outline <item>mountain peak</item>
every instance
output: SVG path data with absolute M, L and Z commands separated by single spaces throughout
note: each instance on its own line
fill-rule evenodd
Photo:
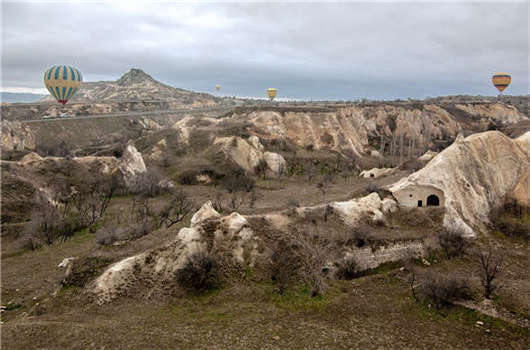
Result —
M 130 86 L 130 85 L 142 83 L 150 81 L 155 81 L 152 77 L 140 69 L 134 68 L 132 68 L 120 78 L 117 80 L 117 84 L 121 86 Z

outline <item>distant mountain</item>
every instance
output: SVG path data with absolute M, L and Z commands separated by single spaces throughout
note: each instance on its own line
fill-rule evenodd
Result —
M 46 96 L 46 95 L 42 94 L 24 93 L 19 93 L 1 92 L 0 95 L 1 102 L 8 103 L 21 103 L 36 102 Z
M 212 95 L 171 87 L 156 80 L 144 72 L 140 69 L 133 68 L 116 81 L 83 82 L 81 88 L 70 102 L 102 101 L 111 100 L 142 100 L 146 101 L 161 100 L 169 102 L 170 107 L 196 105 L 196 106 L 211 105 L 222 103 L 223 99 Z M 50 96 L 43 100 L 53 100 Z

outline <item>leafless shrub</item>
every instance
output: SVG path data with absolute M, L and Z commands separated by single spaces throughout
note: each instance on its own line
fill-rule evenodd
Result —
M 285 239 L 277 242 L 274 248 L 269 267 L 272 281 L 276 285 L 277 291 L 281 296 L 285 291 L 296 279 L 302 264 L 301 259 L 291 243 Z
M 300 204 L 298 200 L 293 198 L 289 198 L 287 202 L 287 206 L 291 208 L 296 208 L 300 207 Z
M 194 208 L 194 204 L 183 191 L 179 190 L 173 194 L 169 203 L 162 208 L 158 214 L 160 225 L 164 225 L 168 228 L 182 221 Z
M 200 252 L 199 253 L 195 253 L 189 256 L 184 266 L 175 272 L 175 277 L 179 285 L 193 292 L 200 292 L 214 288 L 219 284 L 219 271 L 216 259 L 212 255 Z
M 18 248 L 24 250 L 30 250 L 32 251 L 37 249 L 43 246 L 43 241 L 41 240 L 35 235 L 28 232 L 28 233 L 24 234 L 18 241 Z
M 153 231 L 154 225 L 152 221 L 143 221 L 129 226 L 129 232 L 130 238 L 135 239 L 142 237 L 149 234 Z
M 457 257 L 465 254 L 467 244 L 465 240 L 460 233 L 454 231 L 442 230 L 437 233 L 437 239 L 443 251 L 447 258 Z
M 96 231 L 96 242 L 101 245 L 111 245 L 120 240 L 124 238 L 126 234 L 125 230 L 120 225 L 119 219 L 115 219 L 107 223 Z
M 260 160 L 254 169 L 254 174 L 255 172 L 256 176 L 260 177 L 264 179 L 266 178 L 266 174 L 268 167 L 267 163 L 264 159 L 260 159 Z
M 339 266 L 337 272 L 337 277 L 340 279 L 350 280 L 355 278 L 358 272 L 358 264 L 355 258 L 353 257 L 349 257 L 351 258 L 346 258 Z
M 427 299 L 433 302 L 437 308 L 450 305 L 455 301 L 461 299 L 471 299 L 471 294 L 469 284 L 465 278 L 459 278 L 455 276 L 445 276 L 438 273 L 430 272 L 425 277 L 423 284 L 423 291 Z
M 414 266 L 410 266 L 408 269 L 409 273 L 408 280 L 409 287 L 411 291 L 413 297 L 416 302 L 420 301 L 416 292 L 416 287 L 417 275 L 416 270 Z
M 160 184 L 163 179 L 163 177 L 159 171 L 151 167 L 148 171 L 142 174 L 138 175 L 137 182 L 137 188 L 138 192 L 145 196 L 152 198 L 160 195 L 164 193 L 167 189 Z
M 214 198 L 211 199 L 212 205 L 212 206 L 216 211 L 220 213 L 224 213 L 225 212 L 223 195 L 221 192 L 217 192 Z
M 481 283 L 483 287 L 484 291 L 484 298 L 490 299 L 491 295 L 502 286 L 494 283 L 500 273 L 503 262 L 503 258 L 502 254 L 494 251 L 494 250 L 490 248 L 486 251 L 483 251 L 478 254 L 477 259 L 479 264 L 480 270 L 480 275 Z
M 255 181 L 249 177 L 240 169 L 234 170 L 223 179 L 222 183 L 223 185 L 229 193 L 241 191 L 249 192 L 253 190 L 255 186 Z
M 25 246 L 30 248 L 34 243 L 41 242 L 49 245 L 58 240 L 65 240 L 73 235 L 73 233 L 83 227 L 79 220 L 79 216 L 66 212 L 58 205 L 53 204 L 41 194 L 37 199 L 32 213 L 31 220 L 25 224 L 24 230 L 27 241 L 32 241 Z

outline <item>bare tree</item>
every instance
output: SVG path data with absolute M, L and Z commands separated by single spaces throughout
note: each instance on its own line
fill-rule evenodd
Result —
M 164 225 L 168 228 L 182 221 L 194 208 L 194 204 L 187 196 L 183 191 L 179 190 L 172 197 L 170 201 L 167 205 L 163 207 L 159 214 L 160 220 L 160 224 Z
M 483 251 L 478 254 L 478 259 L 479 265 L 481 269 L 480 274 L 481 283 L 484 289 L 484 294 L 485 298 L 490 299 L 493 292 L 502 286 L 494 284 L 495 279 L 497 278 L 500 272 L 501 267 L 503 263 L 503 256 L 499 253 L 495 253 L 490 247 L 487 251 Z

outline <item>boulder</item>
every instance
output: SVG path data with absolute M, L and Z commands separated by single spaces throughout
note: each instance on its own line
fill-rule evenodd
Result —
M 369 178 L 376 178 L 392 174 L 394 172 L 395 168 L 372 168 L 374 169 L 366 170 L 362 171 L 359 175 L 360 177 Z
M 191 221 L 191 226 L 193 227 L 198 225 L 204 221 L 210 219 L 215 218 L 219 218 L 221 217 L 219 213 L 214 209 L 211 201 L 208 201 L 192 216 Z

